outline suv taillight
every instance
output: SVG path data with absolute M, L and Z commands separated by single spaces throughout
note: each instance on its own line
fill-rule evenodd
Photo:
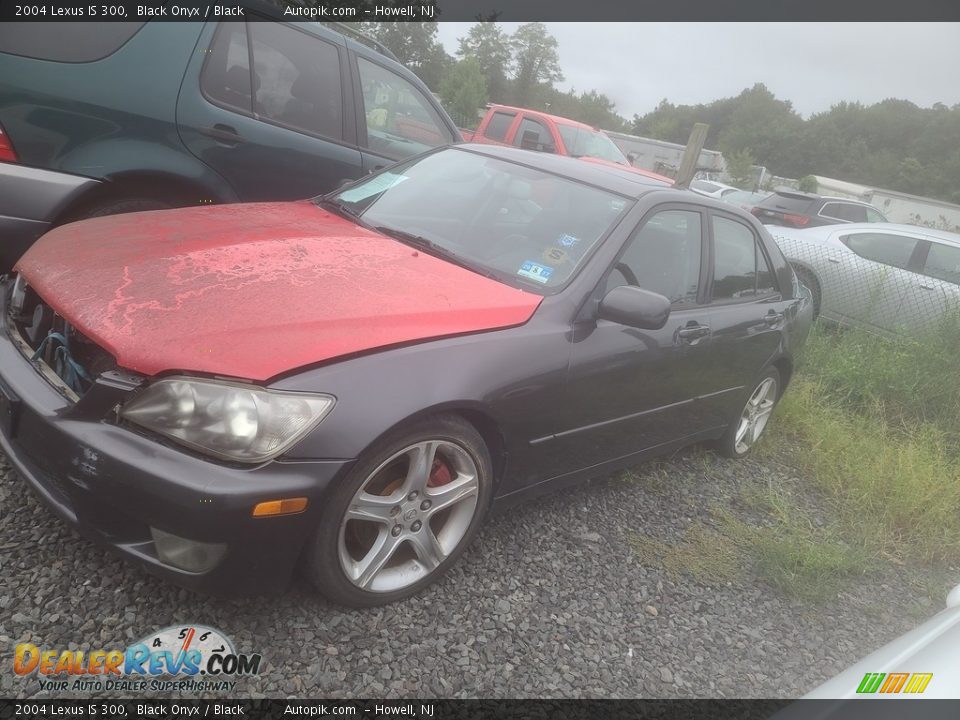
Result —
M 789 214 L 785 213 L 783 217 L 786 223 L 799 227 L 806 226 L 810 221 L 810 217 L 805 215 Z
M 12 142 L 1 126 L 0 127 L 0 161 L 7 162 L 18 162 L 18 157 L 13 147 Z

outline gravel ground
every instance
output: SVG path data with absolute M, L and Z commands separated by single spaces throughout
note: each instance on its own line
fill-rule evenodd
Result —
M 241 679 L 231 696 L 356 698 L 457 697 L 796 697 L 939 609 L 942 597 L 926 600 L 904 578 L 891 573 L 845 591 L 825 605 L 810 608 L 786 598 L 747 572 L 743 581 L 712 587 L 690 576 L 642 563 L 629 544 L 630 533 L 642 532 L 663 542 L 680 542 L 691 524 L 717 503 L 728 503 L 745 488 L 789 472 L 768 461 L 730 461 L 689 451 L 663 463 L 562 492 L 492 517 L 472 548 L 446 578 L 420 596 L 387 608 L 347 612 L 314 597 L 301 581 L 283 596 L 222 600 L 198 595 L 170 586 L 80 538 L 48 512 L 0 457 L 0 632 L 0 696 L 46 697 L 35 679 L 21 680 L 8 670 L 13 643 L 24 642 L 61 649 L 120 648 L 154 630 L 178 623 L 203 623 L 223 630 L 242 652 L 261 652 L 264 660 L 259 677 Z

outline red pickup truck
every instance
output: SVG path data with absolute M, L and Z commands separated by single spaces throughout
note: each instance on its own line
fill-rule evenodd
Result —
M 469 142 L 516 146 L 527 149 L 577 157 L 589 162 L 616 165 L 640 174 L 672 183 L 672 179 L 631 165 L 625 156 L 609 137 L 597 128 L 569 119 L 523 108 L 501 105 L 491 105 L 475 132 L 460 129 L 465 141 Z

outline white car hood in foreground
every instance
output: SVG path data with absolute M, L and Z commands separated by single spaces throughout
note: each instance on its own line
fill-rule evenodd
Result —
M 948 595 L 948 607 L 927 622 L 893 641 L 821 685 L 804 697 L 810 699 L 889 698 L 960 699 L 960 585 Z M 932 677 L 922 694 L 886 693 L 858 694 L 857 690 L 867 673 L 932 673 Z

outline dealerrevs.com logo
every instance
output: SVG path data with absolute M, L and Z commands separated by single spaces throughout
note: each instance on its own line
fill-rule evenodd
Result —
M 230 639 L 218 630 L 201 625 L 169 627 L 146 637 L 122 650 L 108 650 L 76 651 L 41 648 L 29 643 L 17 644 L 14 654 L 14 674 L 23 677 L 36 676 L 43 690 L 95 691 L 102 690 L 137 691 L 231 691 L 237 685 L 235 677 L 258 675 L 262 655 L 238 653 Z

